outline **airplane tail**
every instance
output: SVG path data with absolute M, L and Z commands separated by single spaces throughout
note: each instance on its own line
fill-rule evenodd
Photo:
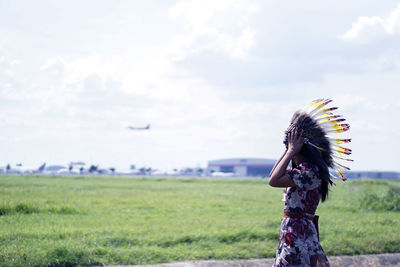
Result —
M 38 172 L 43 172 L 45 168 L 46 164 L 47 163 L 43 163 L 38 169 Z

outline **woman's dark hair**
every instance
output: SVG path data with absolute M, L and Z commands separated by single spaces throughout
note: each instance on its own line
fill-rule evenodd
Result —
M 304 131 L 303 132 L 302 136 L 309 139 L 308 140 L 312 143 L 326 150 L 325 151 L 321 151 L 310 145 L 304 144 L 302 148 L 299 153 L 302 156 L 311 164 L 318 167 L 319 172 L 319 176 L 322 181 L 321 188 L 321 199 L 323 203 L 327 197 L 329 189 L 328 189 L 330 178 L 329 167 L 333 167 L 333 160 L 331 154 L 331 149 L 329 143 L 329 141 L 324 132 L 315 120 L 311 118 L 308 114 L 297 111 L 293 116 L 291 122 L 291 127 L 296 127 Z

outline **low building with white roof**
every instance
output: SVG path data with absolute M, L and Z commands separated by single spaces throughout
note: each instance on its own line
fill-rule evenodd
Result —
M 211 175 L 214 173 L 221 173 L 232 174 L 232 176 L 242 177 L 253 176 L 265 177 L 268 176 L 274 165 L 276 160 L 260 158 L 230 158 L 224 159 L 212 160 L 208 162 L 207 174 Z

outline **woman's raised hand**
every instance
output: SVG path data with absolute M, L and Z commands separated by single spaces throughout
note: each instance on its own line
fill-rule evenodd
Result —
M 295 127 L 289 131 L 288 134 L 288 152 L 295 154 L 297 154 L 301 149 L 304 143 L 304 137 L 301 136 L 303 132 L 302 130 L 298 129 L 298 127 Z

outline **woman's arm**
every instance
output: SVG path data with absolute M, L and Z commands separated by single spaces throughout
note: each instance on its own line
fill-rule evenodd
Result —
M 293 158 L 301 149 L 303 145 L 304 141 L 298 132 L 297 128 L 295 128 L 288 133 L 288 149 L 284 153 L 279 161 L 274 165 L 273 169 L 270 174 L 269 186 L 278 187 L 290 187 L 295 186 L 295 183 L 286 175 L 286 171 L 289 163 Z
M 285 151 L 279 159 L 274 165 L 272 169 L 269 174 L 269 177 L 271 177 L 271 176 L 279 162 L 282 160 L 285 155 L 287 151 L 287 148 Z
M 289 163 L 290 161 L 293 157 L 293 152 L 286 150 L 282 156 L 280 161 L 277 162 L 271 172 L 269 181 L 269 185 L 273 187 L 290 187 L 295 186 L 295 183 L 286 175 L 286 171 Z

